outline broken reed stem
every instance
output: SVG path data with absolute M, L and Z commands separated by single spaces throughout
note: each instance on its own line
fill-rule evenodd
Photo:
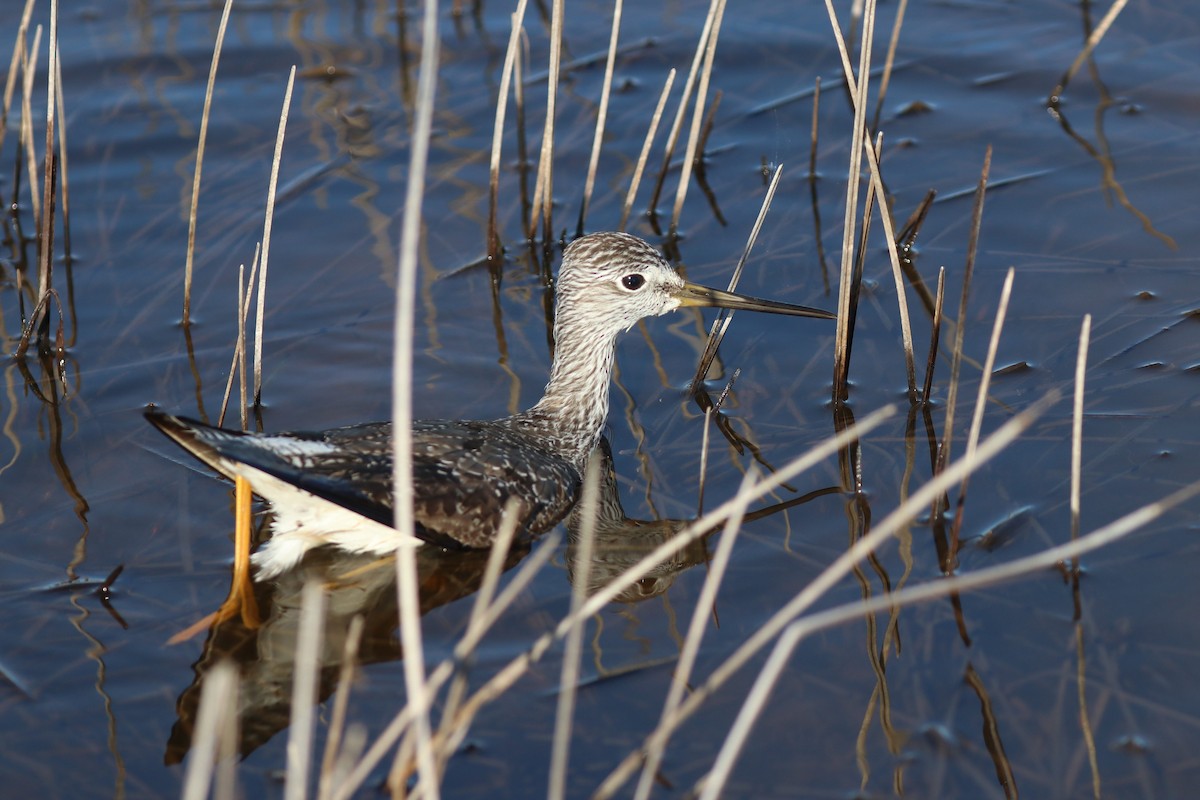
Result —
M 857 82 L 849 66 L 849 55 L 831 0 L 824 1 L 840 54 L 847 84 L 857 98 L 854 104 L 854 117 L 847 182 L 839 288 L 838 317 L 835 339 L 833 401 L 840 404 L 846 400 L 848 377 L 848 338 L 850 315 L 850 286 L 852 275 L 859 189 L 861 178 L 861 160 L 865 131 L 865 99 L 868 86 L 872 37 L 864 31 L 860 51 L 859 78 Z M 867 0 L 869 6 L 866 15 L 869 24 L 873 24 L 874 0 Z
M 926 366 L 926 373 L 923 388 L 921 402 L 926 405 L 929 403 L 940 337 L 945 291 L 945 266 L 939 268 L 936 298 L 933 312 L 929 351 Z
M 512 16 L 512 26 L 506 51 L 497 101 L 497 107 L 494 126 L 489 172 L 489 205 L 487 255 L 491 263 L 498 264 L 501 256 L 501 246 L 498 228 L 498 186 L 504 123 L 515 60 L 519 48 L 520 32 L 527 3 L 527 0 L 519 0 L 517 9 Z
M 846 604 L 796 620 L 786 628 L 754 684 L 710 772 L 698 785 L 704 787 L 700 799 L 717 797 L 753 724 L 796 646 L 807 636 L 824 629 L 863 618 L 867 615 L 959 594 L 1015 579 L 1043 573 L 1059 564 L 1109 544 L 1144 526 L 1172 508 L 1200 493 L 1200 480 L 1187 486 L 1156 502 L 1148 504 L 1077 540 L 1046 549 L 1039 553 L 975 572 L 906 588 L 865 601 Z
M 218 28 L 211 61 L 200 123 L 189 214 L 189 226 L 185 262 L 183 310 L 182 323 L 185 327 L 190 324 L 191 290 L 193 278 L 193 269 L 198 208 L 202 169 L 215 82 L 221 51 L 233 0 L 226 0 Z
M 776 168 L 768 187 L 755 222 L 752 228 L 742 254 L 736 265 L 728 285 L 728 291 L 732 292 L 736 289 L 746 262 L 758 236 L 779 184 L 783 165 L 779 164 Z M 692 389 L 698 389 L 707 373 L 734 315 L 734 310 L 722 310 L 712 324 L 706 345 L 692 379 Z
M 358 652 L 365 623 L 365 619 L 362 614 L 356 614 L 351 620 L 343 648 L 339 678 L 334 700 L 318 784 L 318 798 L 328 798 L 333 782 L 338 778 L 335 774 L 339 753 L 345 730 L 349 697 L 357 668 Z
M 991 146 L 989 145 L 985 152 L 984 162 L 975 194 L 971 229 L 970 233 L 957 321 L 955 328 L 955 339 L 952 354 L 950 381 L 948 391 L 945 425 L 941 444 L 942 452 L 940 459 L 942 463 L 946 463 L 953 440 L 954 420 L 965 330 L 969 292 L 974 266 L 987 183 L 990 170 Z
M 978 444 L 996 354 L 1005 320 L 1016 269 L 1010 267 L 1003 285 L 989 345 L 981 375 L 971 426 L 968 436 L 966 452 L 967 457 L 971 456 Z M 957 552 L 961 532 L 962 520 L 965 515 L 965 502 L 970 475 L 966 475 L 960 484 L 950 543 L 950 553 Z
M 1061 99 L 1061 95 L 1076 73 L 1106 34 L 1117 17 L 1127 4 L 1127 0 L 1116 0 L 1089 36 L 1085 44 L 1052 92 L 1048 102 L 1052 105 L 1057 105 Z
M 547 797 L 551 800 L 562 800 L 565 796 L 573 713 L 579 678 L 583 633 L 586 626 L 581 624 L 573 627 L 565 638 L 550 764 Z M 577 613 L 587 598 L 594 545 L 600 475 L 600 457 L 598 451 L 594 451 L 589 458 L 585 472 L 580 503 L 576 511 L 580 516 L 578 545 L 574 552 L 574 566 L 572 576 L 571 614 Z
M 601 96 L 592 146 L 577 229 L 577 236 L 583 236 L 586 217 L 594 187 L 595 178 L 607 115 L 623 6 L 623 0 L 615 0 L 611 32 Z
M 1030 408 L 1006 422 L 981 444 L 973 462 L 963 458 L 935 476 L 827 567 L 798 594 L 759 628 L 699 686 L 695 686 L 686 700 L 613 770 L 593 795 L 597 799 L 611 797 L 628 779 L 641 763 L 643 753 L 650 748 L 662 746 L 675 730 L 697 710 L 702 703 L 783 630 L 793 620 L 809 608 L 860 563 L 965 474 L 978 468 L 1005 448 L 1057 400 L 1058 392 L 1053 390 Z M 844 436 L 844 432 L 824 443 L 840 442 L 840 446 L 862 437 Z M 851 430 L 860 429 L 877 415 L 872 415 Z M 884 603 L 887 609 L 891 594 L 875 599 Z M 860 610 L 873 601 L 854 604 Z M 774 476 L 766 483 L 778 485 Z
M 727 520 L 694 609 L 660 717 L 660 721 L 669 717 L 679 704 L 689 686 L 693 670 L 710 616 L 716 604 L 716 596 L 731 556 L 733 546 L 740 531 L 744 515 L 744 507 L 735 511 Z M 647 800 L 658 776 L 665 749 L 665 740 L 660 746 L 648 748 L 646 759 L 633 800 Z M 752 463 L 741 481 L 738 494 L 749 491 L 759 477 L 759 469 Z
M 290 707 L 291 711 L 286 752 L 285 800 L 302 800 L 306 797 L 316 719 L 315 712 L 318 695 L 318 680 L 326 601 L 323 587 L 316 581 L 307 581 L 302 589 L 300 616 L 295 655 L 295 666 Z
M 260 269 L 258 277 L 254 362 L 254 407 L 261 407 L 263 332 L 264 328 L 265 296 L 271 235 L 279 172 L 285 133 L 293 90 L 296 68 L 294 64 L 290 71 L 278 128 L 270 176 L 262 242 Z
M 717 5 L 724 0 L 711 0 L 709 9 L 696 48 L 688 75 L 685 82 L 678 109 L 665 145 L 663 161 L 657 176 L 648 207 L 648 214 L 653 217 L 657 212 L 657 206 L 683 122 L 707 41 L 712 29 Z
M 192 741 L 191 754 L 188 760 L 181 793 L 182 800 L 205 800 L 208 796 L 216 762 L 229 726 L 224 723 L 232 716 L 235 725 L 238 705 L 238 671 L 231 661 L 224 659 L 213 666 L 205 676 Z
M 625 230 L 648 157 L 667 99 L 676 75 L 676 71 L 673 67 L 669 72 L 658 101 L 640 152 L 622 210 L 619 224 L 617 229 L 621 232 Z
M 425 0 L 423 5 L 422 46 L 415 117 L 413 122 L 408 179 L 401 228 L 396 289 L 392 383 L 394 525 L 402 538 L 414 541 L 414 503 L 412 479 L 412 389 L 413 329 L 422 208 L 436 90 L 440 48 L 437 0 Z M 398 603 L 408 707 L 414 710 L 414 728 L 419 771 L 417 791 L 424 789 L 426 800 L 436 800 L 438 793 L 436 762 L 431 744 L 429 712 L 432 694 L 427 690 L 419 609 L 418 576 L 415 561 L 415 549 L 406 542 L 398 549 L 396 561 Z
M 1083 319 L 1080 333 L 1075 374 L 1075 388 L 1073 404 L 1070 502 L 1071 524 L 1071 536 L 1073 541 L 1079 537 L 1081 502 L 1081 478 L 1083 411 L 1087 362 L 1092 318 L 1088 313 Z
M 247 388 L 245 354 L 245 338 L 246 323 L 250 310 L 250 303 L 261 250 L 258 243 L 256 245 L 249 280 L 244 282 L 244 264 L 239 266 L 238 289 L 238 302 L 236 310 L 236 336 L 233 357 L 218 417 L 217 426 L 221 428 L 226 413 L 235 374 L 238 376 L 240 392 L 240 419 L 243 432 L 248 429 L 247 406 Z
M 30 20 L 35 0 L 26 0 L 15 40 L 5 84 L 3 98 L 3 105 L 0 111 L 0 151 L 2 149 L 8 126 L 8 118 L 15 89 L 17 76 L 23 72 L 26 40 Z
M 557 90 L 561 65 L 562 32 L 564 8 L 564 0 L 554 0 L 551 23 L 551 41 L 547 82 L 547 105 L 535 192 L 533 215 L 529 226 L 531 233 L 535 233 L 540 218 L 543 231 L 543 244 L 548 248 L 553 238 L 552 212 L 554 132 Z
M 704 62 L 693 108 L 693 117 L 677 190 L 669 231 L 669 235 L 673 237 L 677 234 L 678 224 L 687 192 L 697 153 L 697 145 L 703 124 L 705 105 L 725 4 L 725 0 L 716 0 L 712 24 L 705 45 Z

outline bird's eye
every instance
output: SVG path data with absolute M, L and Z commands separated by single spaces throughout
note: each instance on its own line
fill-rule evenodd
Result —
M 624 288 L 631 291 L 635 291 L 641 288 L 645 283 L 645 278 L 639 274 L 631 274 L 625 276 L 620 280 Z

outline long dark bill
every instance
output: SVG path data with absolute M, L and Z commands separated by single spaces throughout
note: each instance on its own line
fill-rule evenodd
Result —
M 836 314 L 819 309 L 756 298 L 707 287 L 689 282 L 685 282 L 684 286 L 676 292 L 676 296 L 680 302 L 680 307 L 715 307 L 739 310 L 747 310 L 826 319 L 836 319 Z

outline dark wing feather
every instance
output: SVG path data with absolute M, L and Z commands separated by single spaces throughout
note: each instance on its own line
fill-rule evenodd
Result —
M 538 441 L 497 421 L 416 421 L 413 427 L 414 512 L 418 536 L 440 546 L 486 547 L 492 542 L 508 497 L 516 497 L 519 529 L 536 536 L 565 517 L 578 497 L 580 477 L 571 463 L 539 446 Z M 373 423 L 315 432 L 295 432 L 267 435 L 247 434 L 215 428 L 193 420 L 152 411 L 146 415 L 162 431 L 216 470 L 223 471 L 219 459 L 236 460 L 385 525 L 393 525 L 391 423 Z

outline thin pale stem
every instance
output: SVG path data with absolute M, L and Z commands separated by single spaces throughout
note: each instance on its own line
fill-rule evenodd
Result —
M 271 235 L 278 182 L 278 174 L 281 161 L 284 139 L 293 90 L 296 69 L 294 64 L 290 71 L 279 121 L 268 190 L 262 243 L 260 269 L 258 276 L 254 361 L 254 406 L 261 406 L 262 374 L 262 359 L 266 286 Z
M 401 225 L 394 325 L 392 416 L 393 420 L 393 465 L 394 523 L 403 538 L 411 541 L 414 537 L 414 503 L 412 479 L 412 395 L 413 329 L 422 207 L 435 100 L 440 49 L 437 0 L 425 0 L 423 5 L 422 48 L 405 202 Z M 413 709 L 419 774 L 418 790 L 424 789 L 426 800 L 436 800 L 438 793 L 436 761 L 431 743 L 429 713 L 432 694 L 426 682 L 419 610 L 418 583 L 414 547 L 400 547 L 396 560 L 398 602 L 408 706 Z
M 501 254 L 501 247 L 498 229 L 498 187 L 503 130 L 515 60 L 519 49 L 520 33 L 526 7 L 528 0 L 519 0 L 517 9 L 512 16 L 512 26 L 504 63 L 498 95 L 489 170 L 489 192 L 488 257 L 496 264 Z
M 587 213 L 592 196 L 606 121 L 618 42 L 623 5 L 623 0 L 615 0 L 612 25 L 603 83 L 586 178 L 578 225 L 577 235 L 583 234 Z
M 285 800 L 302 800 L 306 798 L 315 726 L 315 708 L 317 701 L 320 656 L 325 610 L 325 596 L 323 587 L 317 581 L 308 581 L 302 589 L 299 628 L 297 638 L 291 701 L 291 716 L 288 733 L 286 768 Z
M 215 82 L 221 51 L 233 0 L 226 0 L 219 24 L 211 61 L 200 124 L 189 213 L 189 225 L 185 264 L 183 312 L 182 324 L 186 326 L 190 323 L 191 289 L 192 285 L 196 230 L 198 217 L 198 206 L 202 169 Z
M 676 75 L 676 71 L 673 67 L 669 72 L 655 109 L 637 161 L 630 185 L 622 210 L 618 230 L 625 230 L 655 135 L 668 97 Z
M 725 0 L 717 0 L 712 23 L 705 45 L 704 63 L 693 109 L 693 118 L 676 193 L 670 228 L 672 235 L 676 234 L 697 154 L 697 147 L 703 123 L 706 98 L 715 56 L 716 48 L 725 7 Z

